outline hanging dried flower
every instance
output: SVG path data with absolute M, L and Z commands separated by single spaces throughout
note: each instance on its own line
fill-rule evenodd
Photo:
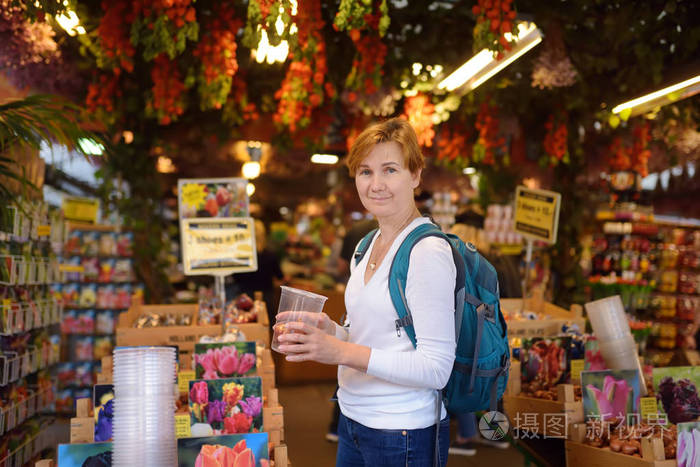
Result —
M 537 87 L 541 89 L 551 89 L 557 87 L 567 87 L 573 85 L 576 81 L 578 77 L 578 73 L 567 54 L 561 27 L 556 21 L 548 26 L 546 33 L 546 38 L 543 44 L 541 53 L 535 61 L 532 73 L 532 87 Z

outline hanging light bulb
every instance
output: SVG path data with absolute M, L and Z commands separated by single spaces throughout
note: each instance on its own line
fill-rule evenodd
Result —
M 249 182 L 246 186 L 246 192 L 249 197 L 253 195 L 255 192 L 255 186 L 254 184 Z
M 259 161 L 248 161 L 243 164 L 242 169 L 242 173 L 243 177 L 250 180 L 256 178 L 260 175 L 261 170 Z

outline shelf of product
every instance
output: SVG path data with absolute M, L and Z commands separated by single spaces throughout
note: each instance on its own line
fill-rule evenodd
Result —
M 40 432 L 50 419 L 38 416 L 55 411 L 55 392 L 53 371 L 60 358 L 60 325 L 62 314 L 62 302 L 51 293 L 54 285 L 62 280 L 59 264 L 64 227 L 60 212 L 39 201 L 19 201 L 15 205 L 0 205 L 0 465 L 25 465 L 48 445 Z
M 115 330 L 119 314 L 131 307 L 132 297 L 142 297 L 144 287 L 136 282 L 132 255 L 133 233 L 128 231 L 119 231 L 113 226 L 69 223 L 63 249 L 63 266 L 65 283 L 56 285 L 51 292 L 61 299 L 65 310 L 61 324 L 61 332 L 63 336 L 63 352 L 66 362 L 58 368 L 59 407 L 72 411 L 72 401 L 85 395 L 92 385 L 102 357 L 111 355 L 115 342 Z
M 524 306 L 522 299 L 501 299 L 501 308 L 508 326 L 508 334 L 510 338 L 517 337 L 539 337 L 555 335 L 560 332 L 566 327 L 576 326 L 580 332 L 585 331 L 585 323 L 580 307 L 572 307 L 572 310 L 567 310 L 550 303 L 534 298 L 525 299 Z
M 662 219 L 658 219 L 649 212 L 627 211 L 600 211 L 597 217 L 602 223 L 600 233 L 594 236 L 591 252 L 591 270 L 589 282 L 593 299 L 619 294 L 628 313 L 637 320 L 649 323 L 649 347 L 653 352 L 655 364 L 671 361 L 671 351 L 678 348 L 686 348 L 694 342 L 692 334 L 697 330 L 696 321 L 700 312 L 700 230 L 696 222 Z
M 217 314 L 210 304 L 192 304 L 170 305 L 143 305 L 140 299 L 135 298 L 127 312 L 120 314 L 116 331 L 116 346 L 143 345 L 177 345 L 179 349 L 180 361 L 185 368 L 191 361 L 195 343 L 205 336 L 218 336 L 222 334 L 221 313 Z M 260 341 L 268 347 L 270 342 L 268 316 L 266 312 L 256 312 L 256 320 L 251 322 L 235 322 L 237 316 L 244 316 L 240 313 L 236 313 L 229 309 L 232 324 L 226 326 L 228 332 L 241 332 L 247 340 Z

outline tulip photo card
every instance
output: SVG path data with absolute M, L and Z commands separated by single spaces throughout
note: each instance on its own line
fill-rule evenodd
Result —
M 111 441 L 112 437 L 114 392 L 114 386 L 111 384 L 98 384 L 93 387 L 93 402 L 95 422 L 94 435 L 95 442 Z
M 597 418 L 603 420 L 609 420 L 628 421 L 628 415 L 639 414 L 639 401 L 641 392 L 639 371 L 635 370 L 604 370 L 600 371 L 582 371 L 581 380 L 585 418 Z
M 197 343 L 194 350 L 195 372 L 196 378 L 209 380 L 214 379 L 236 377 L 249 375 L 255 373 L 256 369 L 256 345 L 254 341 L 244 341 L 240 342 L 218 343 Z
M 544 338 L 536 337 L 523 339 L 520 353 L 523 385 L 529 385 L 530 391 L 545 390 L 552 388 L 559 384 L 568 382 L 570 372 L 570 351 L 571 337 L 562 337 Z
M 210 380 L 194 380 L 189 382 L 189 407 L 191 422 L 191 436 L 208 436 L 222 434 L 231 434 L 257 432 L 262 431 L 262 407 L 263 403 L 262 394 L 262 381 L 260 377 L 242 377 Z
M 268 433 L 248 433 L 246 434 L 236 434 L 201 437 L 181 438 L 177 440 L 178 448 L 178 467 L 214 466 L 229 467 L 269 467 L 268 446 Z
M 57 459 L 59 467 L 107 466 L 110 466 L 112 458 L 112 442 L 101 442 L 99 443 L 63 444 L 58 444 L 57 455 Z
M 666 413 L 669 421 L 674 424 L 696 421 L 700 418 L 700 397 L 698 393 L 700 386 L 700 367 L 686 366 L 682 367 L 666 367 L 653 369 L 653 383 L 659 409 Z
M 677 467 L 695 467 L 700 466 L 700 422 L 687 422 L 677 424 L 678 433 L 677 446 Z

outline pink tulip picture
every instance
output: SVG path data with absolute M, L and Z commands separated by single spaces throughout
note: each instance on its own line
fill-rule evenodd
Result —
M 697 467 L 700 463 L 700 422 L 687 422 L 678 424 L 677 463 L 678 467 Z
M 196 378 L 201 379 L 215 379 L 249 375 L 255 371 L 256 367 L 256 359 L 255 342 L 234 342 L 229 343 L 195 344 L 195 353 L 194 357 L 195 363 Z
M 268 437 L 267 433 L 247 433 L 245 434 L 229 434 L 214 436 L 182 438 L 178 439 L 178 467 L 269 467 Z
M 619 419 L 626 421 L 628 414 L 638 413 L 638 408 L 640 393 L 640 379 L 637 370 L 604 370 L 602 371 L 585 371 L 581 373 L 581 379 L 583 390 L 584 414 L 588 417 L 598 417 L 602 420 Z

